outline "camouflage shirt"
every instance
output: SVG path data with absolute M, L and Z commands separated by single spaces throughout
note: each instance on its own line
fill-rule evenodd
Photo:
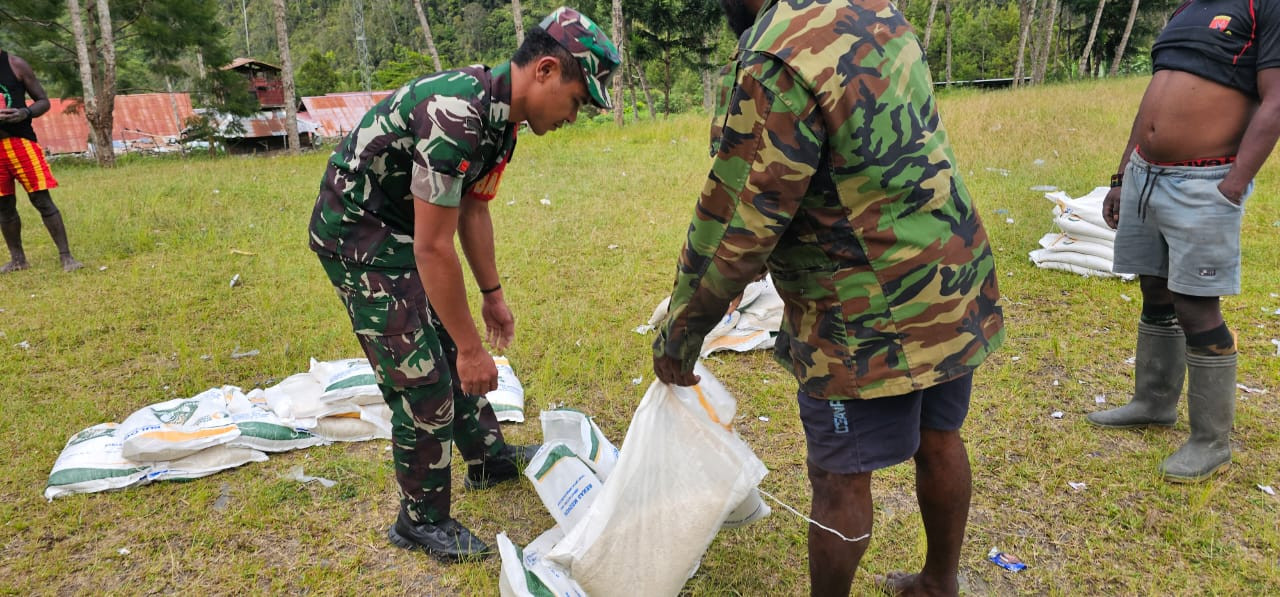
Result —
M 508 121 L 511 98 L 510 63 L 492 68 L 477 65 L 423 76 L 405 85 L 373 107 L 333 153 L 323 177 L 310 224 L 310 247 L 321 255 L 383 268 L 410 269 L 416 267 L 413 252 L 414 196 L 440 206 L 457 207 L 463 199 L 491 199 L 516 143 L 516 126 Z
M 655 343 L 655 354 L 680 359 L 688 371 L 697 357 L 705 335 L 722 317 L 729 302 L 766 266 L 785 303 L 784 319 L 775 347 L 775 358 L 796 376 L 803 391 L 816 398 L 841 399 L 892 396 L 936 385 L 971 372 L 1003 341 L 1003 321 L 993 257 L 983 225 L 961 181 L 937 109 L 922 49 L 907 21 L 888 0 L 777 0 L 766 3 L 752 28 L 742 36 L 711 172 L 698 202 L 680 258 L 668 316 Z

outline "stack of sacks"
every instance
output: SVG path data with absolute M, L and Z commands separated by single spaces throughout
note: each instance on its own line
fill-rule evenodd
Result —
M 1074 199 L 1060 191 L 1045 194 L 1046 198 L 1053 202 L 1054 223 L 1059 231 L 1046 234 L 1039 241 L 1041 248 L 1030 252 L 1029 256 L 1038 267 L 1075 273 L 1086 276 L 1115 277 L 1132 280 L 1133 276 L 1129 274 L 1116 274 L 1112 272 L 1113 248 L 1115 233 L 1106 223 L 1102 214 L 1102 206 L 1109 187 L 1098 187 L 1087 195 Z
M 521 550 L 502 532 L 497 537 L 502 561 L 500 589 L 503 596 L 557 595 L 606 597 L 612 595 L 676 595 L 696 570 L 701 557 L 720 528 L 746 525 L 771 513 L 755 489 L 767 470 L 730 427 L 737 403 L 700 363 L 694 369 L 703 381 L 687 389 L 654 381 L 637 409 L 620 453 L 614 450 L 587 416 L 571 411 L 543 412 L 544 444 L 525 472 L 557 524 Z
M 273 386 L 244 393 L 236 386 L 214 388 L 190 398 L 176 399 L 148 406 L 130 415 L 123 424 L 109 423 L 95 425 L 72 435 L 55 462 L 44 494 L 48 498 L 118 489 L 153 481 L 194 479 L 250 462 L 266 461 L 268 452 L 290 451 L 337 441 L 362 441 L 391 438 L 391 415 L 366 358 L 310 362 L 310 371 L 293 375 Z M 487 395 L 502 421 L 523 421 L 523 388 L 504 357 L 494 357 L 499 369 L 499 389 Z
M 769 276 L 745 286 L 741 300 L 735 309 L 726 314 L 704 339 L 701 356 L 705 357 L 715 352 L 727 350 L 742 352 L 772 348 L 782 320 L 783 302 Z M 669 296 L 656 307 L 645 329 L 652 329 L 661 323 L 668 313 Z

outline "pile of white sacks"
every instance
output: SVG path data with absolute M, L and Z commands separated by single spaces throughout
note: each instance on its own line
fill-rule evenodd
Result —
M 1041 248 L 1030 252 L 1029 256 L 1038 267 L 1069 272 L 1086 276 L 1107 277 L 1119 277 L 1130 281 L 1134 277 L 1129 274 L 1116 274 L 1112 272 L 1113 250 L 1115 231 L 1106 224 L 1102 214 L 1102 205 L 1109 187 L 1098 187 L 1088 194 L 1074 199 L 1062 191 L 1048 193 L 1044 196 L 1054 203 L 1054 224 L 1057 230 L 1044 235 L 1039 242 Z
M 688 389 L 654 381 L 635 412 L 620 452 L 612 445 L 586 415 L 572 410 L 542 411 L 544 444 L 524 471 L 557 524 L 521 549 L 502 532 L 497 536 L 502 562 L 500 589 L 504 597 L 562 596 L 566 597 L 675 596 L 695 572 L 703 555 L 719 529 L 744 525 L 767 516 L 771 509 L 761 501 L 757 486 L 768 470 L 731 428 L 737 402 L 700 363 L 694 368 L 702 382 Z
M 73 494 L 119 489 L 155 481 L 195 479 L 252 462 L 267 461 L 267 453 L 288 451 L 339 441 L 350 442 L 391 438 L 391 413 L 383 399 L 367 359 L 359 358 L 324 362 L 311 360 L 310 371 L 290 376 L 275 386 L 243 392 L 239 387 L 229 385 L 210 389 L 189 398 L 178 398 L 148 406 L 129 415 L 122 423 L 100 423 L 72 435 L 54 465 L 44 494 L 47 499 Z M 487 395 L 501 420 L 523 420 L 523 389 L 505 357 L 494 357 L 500 374 L 499 389 Z
M 701 356 L 705 357 L 712 353 L 726 350 L 738 352 L 769 349 L 773 347 L 783 316 L 783 302 L 769 276 L 765 276 L 762 280 L 748 284 L 744 289 L 742 299 L 734 310 L 726 314 L 704 339 Z M 656 307 L 647 325 L 637 327 L 636 332 L 645 333 L 659 325 L 668 314 L 669 296 Z

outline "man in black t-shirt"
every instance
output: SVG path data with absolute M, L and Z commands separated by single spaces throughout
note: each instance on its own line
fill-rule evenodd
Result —
M 1152 48 L 1154 74 L 1142 100 L 1103 211 L 1109 225 L 1117 229 L 1114 250 L 1114 271 L 1139 275 L 1143 297 L 1138 333 L 1134 397 L 1128 405 L 1088 415 L 1090 423 L 1115 428 L 1174 425 L 1184 378 L 1187 386 L 1190 439 L 1160 465 L 1160 474 L 1170 481 L 1197 482 L 1207 479 L 1231 461 L 1229 435 L 1234 419 L 1237 350 L 1235 338 L 1223 319 L 1218 297 L 1240 293 L 1240 235 L 1244 204 L 1252 189 L 1252 180 L 1280 138 L 1280 7 L 1277 3 L 1248 0 L 1190 0 L 1176 11 Z
M 21 221 L 17 210 L 15 182 L 21 182 L 33 206 L 37 209 L 59 252 L 62 268 L 70 272 L 84 266 L 71 255 L 61 214 L 51 198 L 48 190 L 57 186 L 30 122 L 49 110 L 50 102 L 28 63 L 19 57 L 0 50 L 0 228 L 11 255 L 11 261 L 0 266 L 0 274 L 29 268 L 21 240 Z M 25 104 L 28 95 L 34 101 L 29 105 Z

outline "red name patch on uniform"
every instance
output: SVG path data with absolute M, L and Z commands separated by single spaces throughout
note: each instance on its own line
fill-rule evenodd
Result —
M 482 178 L 476 181 L 467 191 L 467 197 L 482 201 L 490 201 L 496 197 L 501 177 L 508 162 L 504 160 L 496 166 Z
M 1229 25 L 1231 18 L 1230 16 L 1223 15 L 1219 15 L 1212 20 L 1209 26 L 1212 29 L 1220 31 L 1226 31 Z

